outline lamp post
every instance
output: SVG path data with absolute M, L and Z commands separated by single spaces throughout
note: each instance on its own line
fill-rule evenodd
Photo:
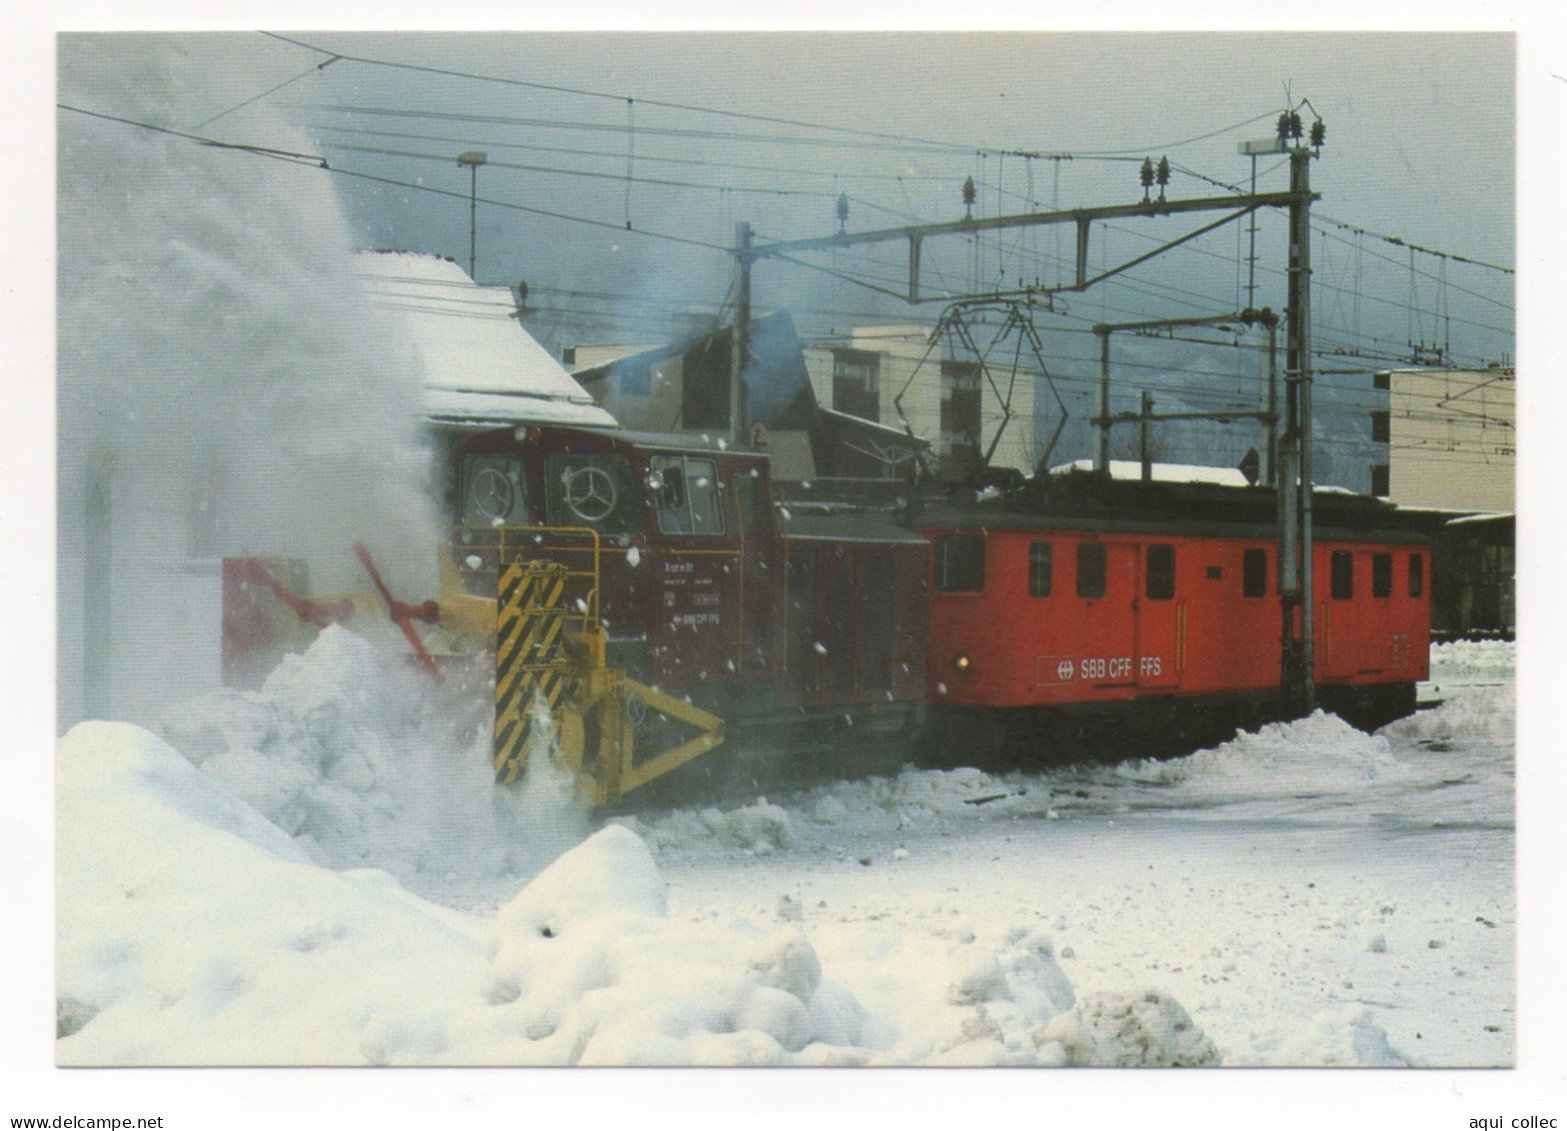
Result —
M 476 188 L 478 167 L 487 163 L 487 153 L 478 151 L 469 151 L 459 155 L 457 161 L 458 167 L 468 167 L 471 171 L 470 206 L 470 275 L 477 283 L 476 266 Z

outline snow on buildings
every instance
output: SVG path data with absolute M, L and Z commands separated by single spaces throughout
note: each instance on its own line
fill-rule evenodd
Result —
M 363 283 L 374 303 L 397 314 L 422 372 L 424 413 L 435 423 L 472 427 L 496 426 L 514 422 L 614 428 L 618 424 L 522 326 L 509 288 L 477 285 L 455 261 L 431 255 L 396 252 L 369 252 L 360 257 Z
M 1151 466 L 1151 480 L 1162 482 L 1207 483 L 1226 486 L 1245 487 L 1250 485 L 1244 473 L 1239 469 L 1153 462 Z M 1111 478 L 1119 480 L 1138 480 L 1141 476 L 1142 464 L 1137 461 L 1112 460 L 1108 462 Z M 1072 462 L 1055 466 L 1050 469 L 1052 474 L 1093 471 L 1094 463 L 1089 459 L 1081 459 Z

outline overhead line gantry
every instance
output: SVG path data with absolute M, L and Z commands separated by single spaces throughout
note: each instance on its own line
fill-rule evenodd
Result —
M 1295 191 L 1166 200 L 1162 198 L 1128 204 L 1025 213 L 881 229 L 855 233 L 842 232 L 825 237 L 756 243 L 748 225 L 744 225 L 745 234 L 732 250 L 743 277 L 758 258 L 791 258 L 802 253 L 871 244 L 906 241 L 909 248 L 909 274 L 907 295 L 899 296 L 911 305 L 953 296 L 922 296 L 919 289 L 920 259 L 924 240 L 947 235 L 965 235 L 1001 229 L 1071 223 L 1077 227 L 1076 274 L 1072 283 L 1055 287 L 1024 288 L 1012 293 L 1048 294 L 1082 290 L 1260 208 L 1289 206 L 1298 199 Z M 1089 233 L 1093 222 L 1130 217 L 1157 217 L 1213 210 L 1230 210 L 1230 214 L 1095 276 L 1088 276 Z
M 1310 206 L 1319 196 L 1310 190 L 1309 163 L 1319 153 L 1326 132 L 1320 119 L 1312 123 L 1308 141 L 1297 108 L 1280 114 L 1275 137 L 1241 144 L 1241 155 L 1287 154 L 1291 171 L 1289 191 L 1169 200 L 1163 194 L 1171 173 L 1168 161 L 1141 163 L 1142 202 L 1025 213 L 881 229 L 798 240 L 758 242 L 748 222 L 735 226 L 736 306 L 730 388 L 731 443 L 744 446 L 748 433 L 743 372 L 749 360 L 752 267 L 759 260 L 771 258 L 798 263 L 802 253 L 901 241 L 908 244 L 908 286 L 904 295 L 876 286 L 913 306 L 931 300 L 919 293 L 921 255 L 925 239 L 1039 225 L 1074 224 L 1077 232 L 1075 273 L 1070 283 L 967 295 L 941 295 L 945 301 L 1033 297 L 1081 291 L 1266 206 L 1286 208 L 1289 216 L 1284 427 L 1269 467 L 1276 480 L 1279 505 L 1278 586 L 1282 617 L 1281 690 L 1288 701 L 1307 712 L 1314 708 L 1313 441 L 1310 314 Z M 1090 230 L 1095 221 L 1139 217 L 1154 218 L 1221 210 L 1225 215 L 1091 277 L 1088 271 Z M 1100 405 L 1101 437 L 1111 422 L 1107 404 Z M 971 182 L 963 197 L 971 206 L 974 196 Z M 1277 418 L 1277 409 L 1272 406 L 1260 419 Z M 1107 354 L 1110 327 L 1101 328 Z M 1142 416 L 1151 417 L 1151 408 L 1145 404 Z M 1149 195 L 1157 180 L 1158 198 Z M 1107 446 L 1101 441 L 1101 464 Z

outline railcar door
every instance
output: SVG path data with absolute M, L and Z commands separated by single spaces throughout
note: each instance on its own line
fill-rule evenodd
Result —
M 1178 583 L 1178 549 L 1173 542 L 1147 542 L 1140 547 L 1140 581 L 1135 603 L 1137 612 L 1134 675 L 1139 688 L 1166 688 L 1176 686 L 1184 666 L 1183 656 L 1186 603 L 1184 591 Z
M 650 456 L 647 483 L 651 494 L 658 538 L 662 544 L 658 574 L 662 585 L 662 617 L 649 638 L 667 681 L 675 685 L 725 683 L 737 681 L 741 626 L 741 578 L 740 541 L 726 515 L 716 455 L 656 452 Z
M 1080 603 L 1082 616 L 1075 676 L 1078 686 L 1098 690 L 1135 686 L 1134 672 L 1136 647 L 1136 603 L 1138 579 L 1138 546 L 1134 543 L 1083 541 L 1076 545 L 1076 594 Z
M 782 602 L 786 565 L 766 472 L 762 467 L 741 466 L 731 475 L 729 495 L 733 498 L 741 544 L 741 595 L 742 613 L 739 667 L 744 674 L 782 673 L 780 626 L 785 620 Z
M 1328 548 L 1319 558 L 1317 575 L 1328 583 L 1317 582 L 1317 618 L 1315 626 L 1315 663 L 1318 679 L 1329 682 L 1347 682 L 1356 675 L 1362 658 L 1359 637 L 1364 633 L 1359 621 L 1368 613 L 1371 578 L 1371 554 L 1340 546 Z M 1328 569 L 1322 572 L 1321 567 L 1324 556 Z
M 1320 600 L 1317 628 L 1320 676 L 1329 681 L 1373 681 L 1386 677 L 1394 664 L 1392 652 L 1397 625 L 1395 614 L 1394 557 L 1391 548 L 1334 547 L 1330 550 L 1327 600 Z

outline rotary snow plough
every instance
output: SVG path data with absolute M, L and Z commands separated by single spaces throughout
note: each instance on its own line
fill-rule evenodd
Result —
M 437 683 L 460 671 L 462 686 L 493 686 L 495 774 L 501 784 L 518 781 L 540 726 L 578 780 L 585 802 L 604 807 L 712 751 L 757 746 L 791 749 L 848 733 L 885 751 L 913 738 L 923 714 L 926 543 L 921 537 L 871 514 L 792 517 L 773 495 L 767 458 L 691 438 L 526 425 L 483 433 L 458 446 L 452 538 L 440 556 L 441 596 L 416 605 L 395 597 L 363 545 L 353 547 L 372 584 L 365 594 L 310 597 L 301 564 L 277 559 L 229 558 L 224 567 L 224 678 L 233 685 L 253 682 L 285 651 L 301 648 L 325 625 L 386 615 L 400 631 L 420 667 Z

